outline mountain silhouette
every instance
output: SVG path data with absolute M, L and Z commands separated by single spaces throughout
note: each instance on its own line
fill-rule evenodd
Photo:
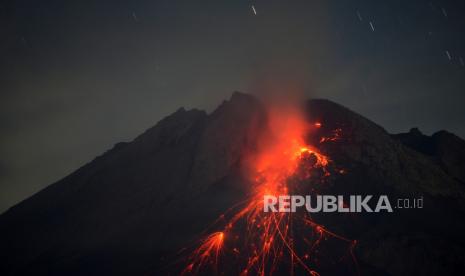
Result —
M 142 275 L 179 274 L 183 267 L 182 254 L 226 210 L 245 199 L 251 181 L 244 174 L 245 155 L 256 151 L 260 144 L 262 135 L 269 131 L 267 108 L 261 101 L 250 95 L 236 92 L 209 115 L 205 111 L 179 109 L 130 142 L 119 143 L 109 150 L 69 175 L 9 209 L 0 216 L 1 275 Z M 322 192 L 340 195 L 387 195 L 391 198 L 423 198 L 424 207 L 420 209 L 400 209 L 390 213 L 362 213 L 347 217 L 336 214 L 317 214 L 314 219 L 335 231 L 358 241 L 354 250 L 360 275 L 411 275 L 464 274 L 465 268 L 465 141 L 451 133 L 442 130 L 428 137 L 415 128 L 407 133 L 391 135 L 380 126 L 348 109 L 329 100 L 313 99 L 304 102 L 301 107 L 308 122 L 321 122 L 321 127 L 306 138 L 309 144 L 317 145 L 322 152 L 329 156 L 340 173 L 332 174 L 327 183 L 320 188 Z M 321 261 L 321 275 L 337 275 L 341 273 L 332 263 Z M 231 267 L 224 271 L 224 275 L 237 275 L 235 268 Z M 321 137 L 334 137 L 325 142 Z

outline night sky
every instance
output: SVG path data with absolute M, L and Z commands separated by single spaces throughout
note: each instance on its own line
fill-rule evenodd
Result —
M 269 92 L 283 94 L 304 91 L 305 96 L 328 98 L 346 106 L 383 126 L 390 132 L 404 132 L 415 126 L 428 135 L 443 128 L 465 138 L 465 1 L 419 1 L 415 0 L 363 1 L 240 1 L 179 1 L 175 0 L 159 1 L 87 1 L 9 1 L 0 3 L 0 134 L 0 212 L 68 174 L 121 141 L 129 141 L 162 118 L 180 107 L 205 109 L 209 112 L 236 90 L 252 93 Z

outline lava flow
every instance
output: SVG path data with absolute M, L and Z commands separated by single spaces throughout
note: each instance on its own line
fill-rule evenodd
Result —
M 317 269 L 320 257 L 321 242 L 333 239 L 340 243 L 353 266 L 357 267 L 353 251 L 356 242 L 334 233 L 314 221 L 308 212 L 289 213 L 281 212 L 264 212 L 263 207 L 264 195 L 275 196 L 297 194 L 309 194 L 315 191 L 316 184 L 321 185 L 331 174 L 329 168 L 331 161 L 329 157 L 319 152 L 317 148 L 305 142 L 305 136 L 323 125 L 319 122 L 307 123 L 296 114 L 287 112 L 284 117 L 282 113 L 270 113 L 273 138 L 251 161 L 253 185 L 251 195 L 247 200 L 223 214 L 217 223 L 220 230 L 206 237 L 189 258 L 188 264 L 182 274 L 196 274 L 203 272 L 249 275 L 300 274 L 319 275 Z

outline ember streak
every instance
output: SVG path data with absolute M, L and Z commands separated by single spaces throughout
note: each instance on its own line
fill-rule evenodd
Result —
M 251 182 L 253 183 L 249 198 L 221 215 L 216 224 L 217 231 L 204 238 L 188 258 L 188 263 L 182 274 L 200 274 L 211 272 L 218 274 L 223 273 L 222 268 L 237 268 L 237 275 L 267 275 L 284 273 L 291 275 L 297 272 L 303 272 L 309 275 L 320 275 L 315 266 L 318 262 L 320 247 L 324 241 L 334 240 L 340 249 L 333 258 L 339 260 L 344 259 L 349 270 L 358 275 L 358 266 L 353 250 L 357 241 L 336 234 L 314 221 L 308 212 L 285 213 L 281 212 L 263 212 L 263 200 L 266 195 L 279 196 L 293 194 L 299 191 L 313 192 L 316 186 L 325 182 L 334 170 L 328 170 L 332 162 L 330 158 L 319 151 L 316 147 L 305 142 L 305 136 L 321 127 L 324 122 L 314 122 L 308 123 L 296 112 L 279 112 L 271 111 L 269 117 L 273 138 L 259 153 L 250 157 Z M 338 129 L 333 131 L 334 136 L 328 137 L 322 141 L 337 141 L 342 134 L 342 130 Z

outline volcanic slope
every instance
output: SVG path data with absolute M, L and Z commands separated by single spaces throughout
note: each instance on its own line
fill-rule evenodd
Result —
M 187 111 L 182 108 L 162 120 L 131 142 L 118 143 L 111 149 L 76 171 L 13 207 L 0 216 L 1 275 L 145 275 L 172 274 L 180 271 L 179 253 L 202 236 L 224 211 L 242 201 L 248 195 L 250 182 L 243 169 L 245 157 L 258 151 L 263 133 L 270 132 L 267 108 L 253 96 L 235 92 L 229 100 L 224 102 L 210 114 L 195 109 Z M 327 100 L 307 100 L 301 107 L 308 124 L 320 123 L 321 127 L 304 138 L 309 145 L 314 145 L 330 159 L 335 168 L 319 192 L 331 194 L 388 195 L 391 199 L 423 197 L 424 209 L 395 209 L 393 213 L 341 215 L 335 214 L 317 214 L 315 220 L 338 233 L 357 241 L 354 252 L 361 275 L 411 275 L 456 274 L 465 271 L 465 220 L 465 181 L 464 177 L 465 141 L 443 130 L 430 137 L 414 131 L 402 134 L 390 135 L 380 126 L 342 106 Z M 322 261 L 320 272 L 324 275 L 341 273 Z M 235 269 L 226 266 L 224 274 L 235 274 Z

